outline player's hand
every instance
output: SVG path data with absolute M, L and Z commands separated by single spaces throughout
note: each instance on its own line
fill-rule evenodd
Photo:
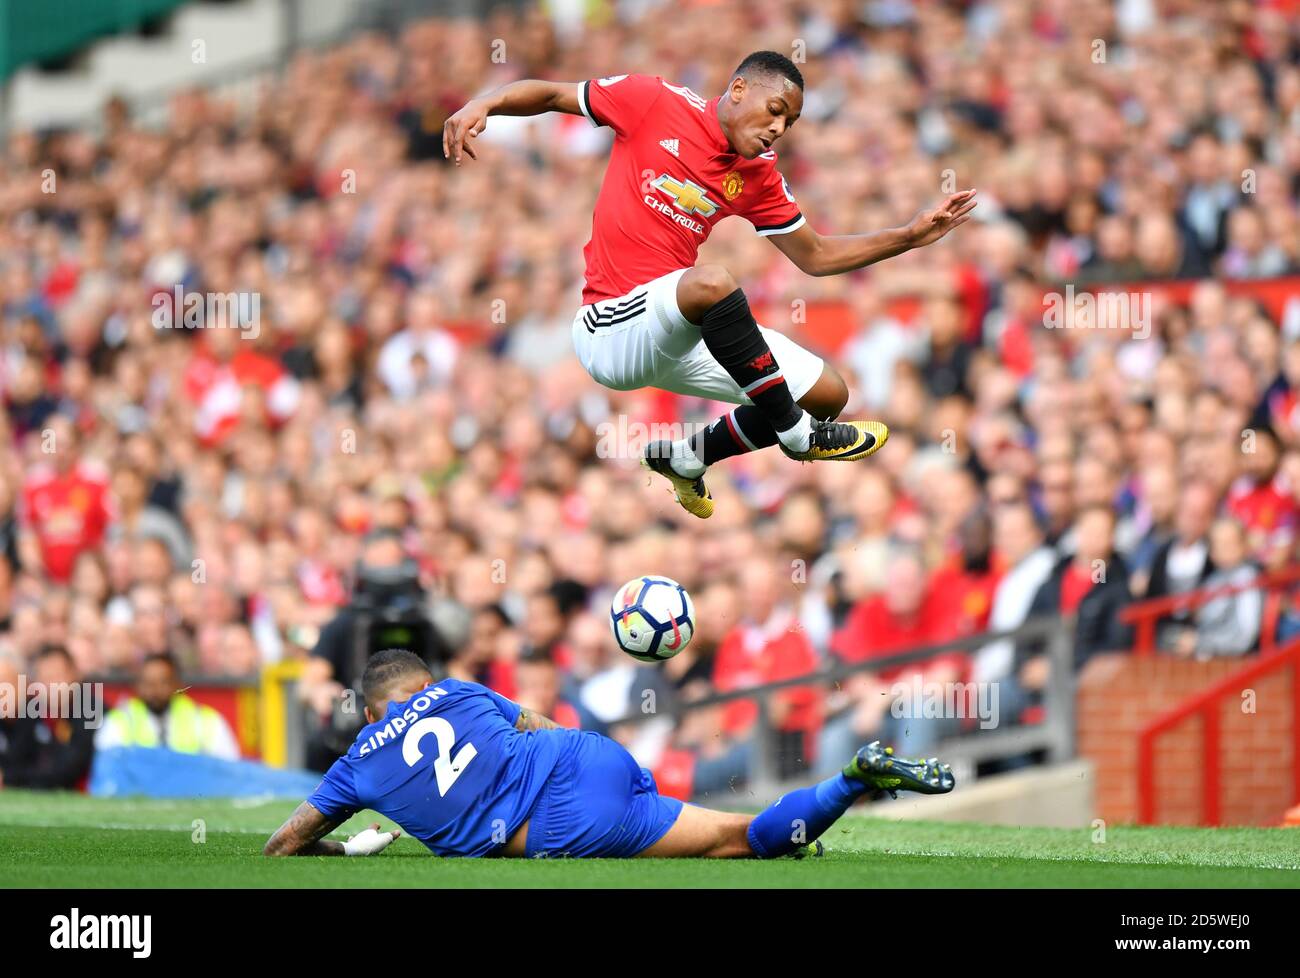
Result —
M 974 188 L 949 195 L 944 201 L 935 208 L 921 211 L 908 225 L 908 234 L 911 248 L 922 247 L 937 241 L 949 232 L 967 221 L 977 202 L 975 198 L 977 192 Z
M 365 856 L 379 854 L 401 835 L 400 830 L 394 830 L 390 832 L 379 832 L 379 823 L 372 823 L 372 825 L 355 836 L 349 837 L 344 844 L 344 853 L 348 856 Z
M 461 165 L 462 151 L 472 159 L 477 159 L 476 153 L 469 141 L 483 132 L 487 124 L 488 113 L 486 104 L 478 100 L 471 100 L 445 121 L 443 135 L 444 158 L 452 159 L 457 166 Z

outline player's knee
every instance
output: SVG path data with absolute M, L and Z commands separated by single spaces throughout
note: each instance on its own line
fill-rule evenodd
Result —
M 800 405 L 815 417 L 822 420 L 830 420 L 839 416 L 847 405 L 849 393 L 846 382 L 834 369 L 827 365 L 811 391 L 800 401 Z
M 687 295 L 687 304 L 698 319 L 711 307 L 737 290 L 739 286 L 735 279 L 725 267 L 715 264 L 704 264 L 694 268 L 684 276 Z

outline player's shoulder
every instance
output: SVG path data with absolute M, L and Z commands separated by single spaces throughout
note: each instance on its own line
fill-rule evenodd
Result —
M 636 72 L 613 75 L 592 79 L 590 84 L 597 88 L 613 90 L 617 89 L 634 90 L 645 96 L 656 98 L 664 93 L 673 97 L 666 104 L 680 104 L 702 112 L 707 108 L 708 99 L 686 86 L 675 83 L 661 75 Z
M 588 84 L 591 89 L 608 91 L 610 95 L 623 98 L 634 97 L 645 99 L 656 99 L 664 90 L 666 83 L 662 76 L 651 74 L 634 72 L 609 75 L 591 79 Z
M 758 155 L 751 159 L 743 161 L 743 166 L 757 173 L 773 174 L 778 178 L 782 177 L 776 167 L 778 156 L 776 149 L 771 149 L 766 152 Z
M 445 704 L 453 702 L 464 702 L 475 697 L 491 697 L 491 692 L 489 688 L 478 682 L 450 677 L 445 677 L 437 680 L 422 691 L 429 696 L 432 704 L 441 701 Z
M 765 200 L 771 195 L 782 196 L 792 204 L 798 204 L 788 181 L 777 165 L 777 155 L 775 150 L 770 150 L 749 160 L 741 161 L 736 168 L 745 183 L 761 189 L 761 195 Z
M 428 687 L 425 691 L 439 690 L 441 696 L 459 692 L 475 692 L 484 691 L 484 687 L 480 684 L 469 680 L 463 680 L 447 676 L 437 680 Z
M 661 85 L 664 80 L 662 76 L 643 72 L 626 72 L 592 79 L 594 84 L 602 88 L 610 88 L 621 85 L 631 86 L 644 85 Z

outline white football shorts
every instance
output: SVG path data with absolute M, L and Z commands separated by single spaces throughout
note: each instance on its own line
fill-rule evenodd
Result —
M 604 386 L 618 391 L 650 387 L 737 404 L 749 403 L 748 397 L 706 348 L 698 325 L 686 321 L 676 302 L 676 282 L 687 269 L 679 269 L 632 290 L 627 295 L 581 306 L 572 325 L 573 344 L 579 360 L 592 378 Z M 798 345 L 783 333 L 760 326 L 761 331 L 796 402 L 814 386 L 824 367 L 822 358 Z

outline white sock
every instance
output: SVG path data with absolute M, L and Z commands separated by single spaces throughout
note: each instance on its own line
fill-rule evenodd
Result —
M 810 441 L 812 417 L 807 411 L 803 411 L 799 421 L 791 428 L 777 432 L 778 439 L 785 448 L 794 452 L 803 452 L 808 450 L 810 446 Z
M 679 476 L 692 479 L 701 477 L 708 467 L 697 457 L 692 448 L 688 438 L 672 442 L 670 456 L 670 466 Z

